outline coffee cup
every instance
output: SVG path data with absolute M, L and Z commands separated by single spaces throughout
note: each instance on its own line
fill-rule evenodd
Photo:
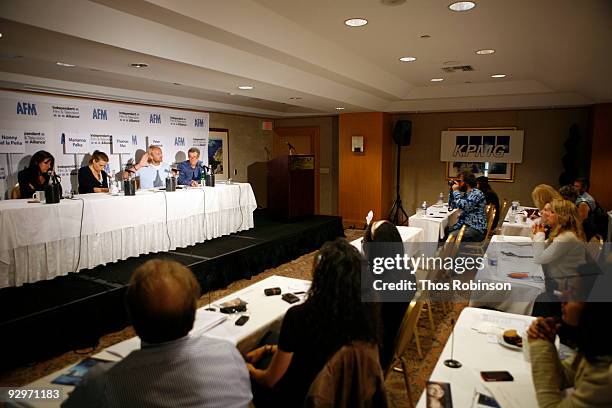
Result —
M 35 200 L 38 201 L 43 204 L 46 202 L 46 198 L 45 193 L 44 191 L 35 191 L 32 197 L 34 201 Z

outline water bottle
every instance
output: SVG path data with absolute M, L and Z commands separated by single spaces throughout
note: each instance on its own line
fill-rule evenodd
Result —
M 425 201 L 423 201 L 421 205 L 421 209 L 425 211 L 427 210 L 428 206 L 427 207 L 427 202 Z
M 118 186 L 115 179 L 115 172 L 111 170 L 110 179 L 108 183 L 109 187 L 109 193 L 112 195 L 117 195 L 119 191 L 118 188 Z
M 437 205 L 438 204 L 440 205 L 444 203 L 444 193 L 442 192 L 440 192 Z

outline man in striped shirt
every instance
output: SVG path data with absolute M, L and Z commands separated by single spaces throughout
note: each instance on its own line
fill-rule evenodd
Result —
M 132 276 L 126 297 L 126 303 L 135 330 L 142 342 L 141 349 L 132 352 L 120 362 L 96 365 L 86 375 L 62 406 L 68 407 L 247 407 L 252 398 L 249 376 L 244 360 L 233 344 L 203 336 L 189 337 L 189 333 L 193 326 L 200 287 L 191 271 L 177 262 L 160 260 L 151 260 L 139 267 Z

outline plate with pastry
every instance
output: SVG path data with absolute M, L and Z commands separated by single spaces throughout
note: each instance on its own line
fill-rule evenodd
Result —
M 522 338 L 515 329 L 510 329 L 504 331 L 498 335 L 498 340 L 499 344 L 507 348 L 518 351 L 522 351 L 522 344 L 523 340 Z

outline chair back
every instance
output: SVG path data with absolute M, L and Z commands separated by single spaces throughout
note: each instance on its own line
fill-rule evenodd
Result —
M 454 258 L 456 257 L 458 252 L 459 252 L 461 243 L 466 229 L 466 225 L 464 223 L 460 229 L 455 239 L 455 243 L 451 252 L 451 257 Z
M 424 302 L 422 301 L 412 301 L 407 309 L 397 334 L 396 336 L 393 360 L 385 372 L 385 378 L 387 378 L 392 370 L 394 363 L 399 360 L 406 351 L 414 337 L 420 314 L 423 308 Z
M 504 200 L 500 209 L 498 225 L 498 229 L 501 229 L 503 223 L 508 209 L 509 203 L 507 199 L 505 197 Z
M 21 197 L 20 189 L 19 187 L 19 183 L 18 183 L 11 189 L 10 194 L 10 199 L 20 199 Z
M 490 236 L 493 228 L 493 224 L 496 214 L 496 210 L 493 205 L 491 210 L 488 215 L 487 224 L 487 228 L 485 236 L 485 240 Z

